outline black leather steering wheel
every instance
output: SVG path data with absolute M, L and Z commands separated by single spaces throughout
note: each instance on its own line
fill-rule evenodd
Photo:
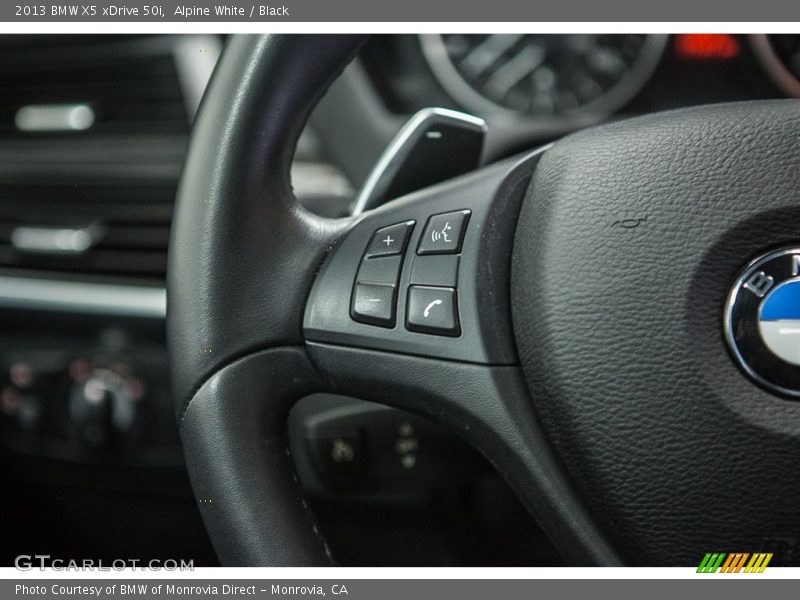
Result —
M 742 265 L 765 249 L 797 242 L 800 213 L 800 105 L 791 101 L 722 105 L 665 113 L 582 131 L 553 145 L 423 190 L 355 218 L 328 220 L 308 213 L 294 202 L 289 173 L 295 142 L 317 100 L 363 44 L 361 36 L 300 36 L 232 37 L 217 68 L 196 121 L 174 219 L 169 263 L 168 327 L 174 391 L 188 468 L 202 514 L 221 562 L 226 565 L 323 565 L 335 562 L 300 492 L 288 450 L 286 417 L 294 402 L 323 390 L 403 407 L 446 424 L 479 449 L 508 481 L 569 562 L 576 565 L 697 564 L 705 551 L 750 551 L 798 539 L 800 479 L 793 475 L 800 453 L 800 404 L 771 394 L 746 379 L 728 355 L 721 328 L 725 297 Z M 392 315 L 363 323 L 352 318 L 358 281 L 384 286 L 365 290 L 389 292 L 374 301 L 393 303 Z M 407 238 L 389 262 L 364 257 L 378 229 L 414 221 Z M 429 235 L 455 239 L 459 232 L 427 221 L 433 214 L 455 218 L 468 213 L 462 236 L 443 254 L 424 254 Z M 456 322 L 425 330 L 418 312 L 430 297 L 452 301 Z M 374 265 L 389 265 L 389 278 Z

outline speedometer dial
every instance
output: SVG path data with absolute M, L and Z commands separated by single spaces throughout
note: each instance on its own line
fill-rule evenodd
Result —
M 447 34 L 420 36 L 422 48 L 432 70 L 446 90 L 465 108 L 481 114 L 500 111 L 546 118 L 603 117 L 620 108 L 638 92 L 651 75 L 663 54 L 667 35 L 585 35 L 507 34 L 475 35 Z

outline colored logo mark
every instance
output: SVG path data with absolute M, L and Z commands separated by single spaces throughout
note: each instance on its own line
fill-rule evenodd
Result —
M 800 280 L 792 279 L 777 286 L 763 301 L 760 309 L 759 320 L 759 330 L 762 338 L 769 349 L 777 356 L 793 365 L 800 365 Z
M 773 556 L 773 553 L 706 553 L 696 572 L 701 573 L 737 573 L 741 572 L 746 573 L 763 573 L 767 567 Z

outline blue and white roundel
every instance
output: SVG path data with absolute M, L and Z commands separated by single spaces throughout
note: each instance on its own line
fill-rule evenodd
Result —
M 800 279 L 792 279 L 782 283 L 769 293 L 762 302 L 759 312 L 759 332 L 766 346 L 776 355 L 785 361 L 795 365 L 800 365 Z

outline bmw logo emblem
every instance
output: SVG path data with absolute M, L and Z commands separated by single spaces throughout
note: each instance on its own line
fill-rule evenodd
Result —
M 725 312 L 725 337 L 734 358 L 739 365 L 749 376 L 768 390 L 784 395 L 800 397 L 800 247 L 774 251 L 759 258 L 749 264 L 738 277 L 728 297 Z

